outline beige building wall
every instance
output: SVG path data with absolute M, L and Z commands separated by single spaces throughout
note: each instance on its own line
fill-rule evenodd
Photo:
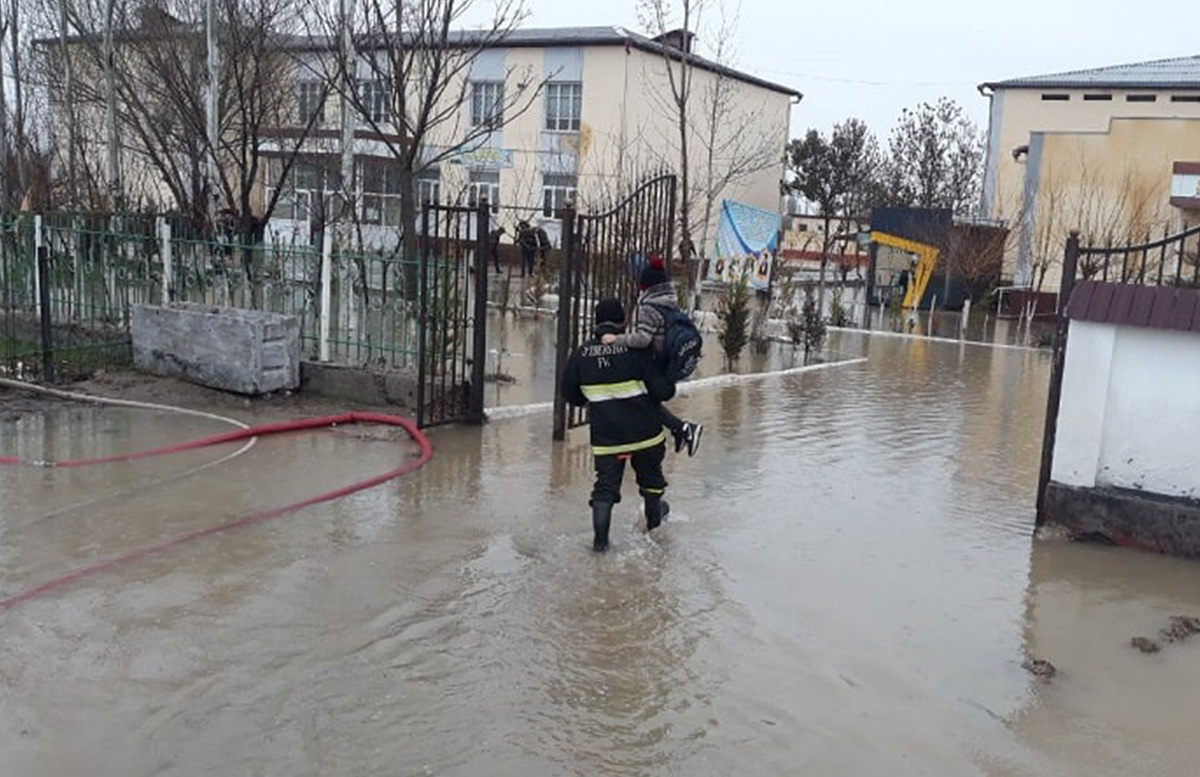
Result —
M 426 139 L 431 146 L 449 147 L 460 144 L 471 128 L 470 80 L 505 80 L 507 95 L 516 95 L 519 84 L 534 85 L 544 80 L 582 83 L 582 103 L 579 131 L 547 131 L 545 92 L 518 104 L 529 106 L 480 143 L 484 146 L 512 153 L 512 163 L 498 171 L 501 209 L 493 221 L 512 230 L 519 219 L 543 222 L 557 239 L 557 220 L 543 217 L 543 185 L 547 174 L 575 175 L 579 209 L 594 211 L 619 201 L 637 182 L 664 170 L 677 171 L 680 163 L 680 144 L 666 62 L 661 54 L 641 50 L 635 45 L 592 45 L 588 46 L 515 46 L 481 52 L 469 71 L 447 89 L 442 106 L 453 116 Z M 733 199 L 773 212 L 780 211 L 780 182 L 784 172 L 782 151 L 788 139 L 791 95 L 696 67 L 693 74 L 689 143 L 693 238 L 699 251 L 711 251 L 721 199 Z M 335 78 L 332 57 L 315 52 L 294 52 L 293 81 L 279 86 L 290 96 L 282 123 L 285 136 L 266 145 L 265 153 L 289 154 L 300 125 L 298 83 Z M 122 160 L 126 189 L 163 207 L 172 207 L 173 196 L 136 148 L 136 137 L 129 134 Z M 302 155 L 323 157 L 326 168 L 340 169 L 340 101 L 335 90 L 329 90 L 317 131 L 303 143 Z M 764 156 L 767 161 L 711 194 L 712 210 L 704 219 L 709 179 L 705 149 L 713 139 L 719 151 L 712 166 L 718 180 L 731 165 L 743 165 L 747 157 Z M 438 164 L 441 199 L 457 201 L 472 177 L 470 164 Z M 388 143 L 368 136 L 373 127 L 359 119 L 354 151 L 357 158 L 389 158 Z M 278 165 L 262 165 L 254 201 L 261 213 L 268 194 L 278 186 Z M 102 138 L 102 106 L 88 106 L 79 118 L 89 138 Z M 718 85 L 724 93 L 711 138 L 710 94 Z M 86 149 L 86 162 L 91 169 L 103 170 L 103 147 Z M 379 76 L 364 62 L 359 63 L 358 78 L 370 80 Z M 394 133 L 395 125 L 382 125 L 380 131 Z M 294 216 L 298 230 L 307 217 Z M 454 103 L 465 94 L 461 107 Z
M 1083 244 L 1120 244 L 1141 243 L 1149 237 L 1158 238 L 1182 228 L 1184 213 L 1170 203 L 1173 164 L 1177 161 L 1200 160 L 1200 117 L 1189 119 L 1115 119 L 1108 131 L 1089 133 L 1046 133 L 1042 141 L 1042 161 L 1036 186 L 1031 255 L 1034 287 L 1056 292 L 1061 278 L 1060 258 L 1070 230 L 1079 230 Z
M 622 46 L 589 46 L 576 49 L 510 48 L 501 53 L 505 69 L 514 76 L 582 83 L 582 103 L 579 132 L 552 132 L 545 129 L 546 109 L 544 93 L 503 128 L 498 147 L 513 152 L 513 166 L 500 171 L 502 209 L 495 221 L 512 232 L 517 220 L 526 219 L 545 225 L 553 240 L 559 239 L 557 221 L 542 214 L 542 185 L 546 174 L 574 174 L 578 185 L 577 205 L 583 212 L 605 208 L 624 197 L 637 182 L 658 171 L 678 169 L 680 144 L 665 61 L 661 56 Z M 725 76 L 725 109 L 717 120 L 716 146 L 724 146 L 724 156 L 714 160 L 717 177 L 732 164 L 742 164 L 747 154 L 767 155 L 769 163 L 716 192 L 707 230 L 704 226 L 704 191 L 708 181 L 705 154 L 708 120 L 699 114 L 719 76 L 698 68 L 694 70 L 692 131 L 689 135 L 695 240 L 713 241 L 721 198 L 738 200 L 773 212 L 780 209 L 779 183 L 783 175 L 782 150 L 789 134 L 790 96 Z M 443 167 L 443 186 L 462 186 L 467 170 Z M 575 57 L 582 69 L 571 71 Z
M 984 181 L 983 212 L 986 217 L 1005 221 L 1010 230 L 1003 276 L 1017 285 L 1029 284 L 1044 291 L 1057 291 L 1063 246 L 1071 228 L 1120 240 L 1123 234 L 1145 234 L 1181 224 L 1181 214 L 1169 205 L 1173 161 L 1200 161 L 1200 101 L 1200 89 L 1182 90 L 1061 89 L 1050 87 L 997 88 L 991 97 L 988 155 Z

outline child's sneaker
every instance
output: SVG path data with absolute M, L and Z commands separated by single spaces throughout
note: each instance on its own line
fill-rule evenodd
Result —
M 678 455 L 688 443 L 687 425 L 689 425 L 685 422 L 683 428 L 678 431 L 672 430 L 672 435 L 674 439 L 674 452 Z
M 688 451 L 689 457 L 693 457 L 699 448 L 700 442 L 704 427 L 700 424 L 689 422 L 684 422 L 683 435 Z M 677 453 L 682 448 L 677 439 Z

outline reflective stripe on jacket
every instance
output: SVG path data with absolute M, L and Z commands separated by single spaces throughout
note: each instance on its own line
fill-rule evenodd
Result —
M 630 453 L 662 444 L 666 440 L 659 414 L 659 403 L 674 396 L 674 387 L 662 374 L 650 349 L 638 350 L 621 344 L 603 345 L 600 338 L 603 334 L 620 332 L 614 325 L 602 325 L 593 338 L 579 348 L 572 356 L 564 373 L 560 389 L 564 398 L 572 405 L 589 407 L 589 421 L 591 440 L 595 455 L 612 455 Z

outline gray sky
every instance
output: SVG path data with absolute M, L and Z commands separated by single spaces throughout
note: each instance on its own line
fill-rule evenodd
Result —
M 737 26 L 736 67 L 797 89 L 806 96 L 792 115 L 792 135 L 798 135 L 811 126 L 824 130 L 849 115 L 864 119 L 883 140 L 901 109 L 945 94 L 962 103 L 981 127 L 986 126 L 987 100 L 975 90 L 979 82 L 1200 53 L 1200 6 L 1186 0 L 1008 0 L 1004 3 L 970 0 L 742 0 Z M 525 0 L 531 15 L 525 27 L 617 25 L 639 30 L 637 0 Z M 737 0 L 708 0 L 734 8 Z

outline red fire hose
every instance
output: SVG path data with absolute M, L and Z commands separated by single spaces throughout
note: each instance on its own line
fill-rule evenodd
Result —
M 419 454 L 400 467 L 338 489 L 306 498 L 302 500 L 251 514 L 220 524 L 161 541 L 78 569 L 55 579 L 0 600 L 0 613 L 9 610 L 29 600 L 64 587 L 107 570 L 137 561 L 207 537 L 264 522 L 321 503 L 344 497 L 373 487 L 410 473 L 426 464 L 433 456 L 432 445 L 426 435 L 409 419 L 379 413 L 351 412 L 343 414 L 250 427 L 164 447 L 106 457 L 41 463 L 45 466 L 59 468 L 78 467 L 161 456 L 257 437 L 356 423 L 379 424 L 402 427 L 419 447 Z M 13 457 L 0 457 L 0 465 L 17 465 L 25 462 Z

